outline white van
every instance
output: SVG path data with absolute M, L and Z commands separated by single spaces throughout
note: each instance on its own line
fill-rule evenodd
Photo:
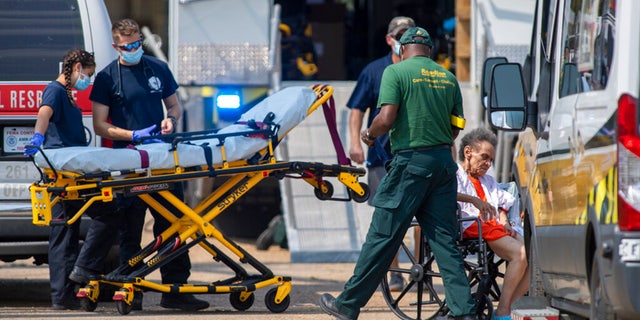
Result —
M 593 319 L 640 319 L 640 179 L 640 104 L 640 0 L 538 0 L 530 52 L 522 72 L 519 65 L 489 60 L 484 72 L 492 72 L 487 103 L 493 128 L 505 130 L 519 130 L 527 126 L 519 135 L 514 148 L 511 174 L 520 187 L 524 211 L 525 236 L 531 273 L 530 295 L 544 296 L 551 306 L 570 314 Z
M 104 1 L 86 0 L 50 0 L 8 1 L 2 0 L 0 4 L 0 89 L 0 140 L 2 144 L 0 151 L 0 260 L 9 261 L 34 257 L 37 264 L 47 262 L 47 252 L 49 228 L 37 227 L 32 224 L 31 205 L 28 188 L 31 183 L 40 179 L 40 175 L 29 159 L 23 155 L 24 147 L 32 138 L 39 104 L 45 86 L 56 78 L 61 71 L 62 58 L 69 49 L 78 48 L 94 53 L 97 65 L 95 70 L 100 70 L 118 56 L 112 47 L 111 24 Z M 91 145 L 98 143 L 93 130 L 89 97 L 90 89 L 81 92 L 73 91 L 83 112 L 86 131 Z

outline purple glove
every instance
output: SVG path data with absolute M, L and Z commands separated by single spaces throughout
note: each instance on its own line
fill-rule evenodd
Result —
M 155 124 L 151 126 L 143 129 L 138 130 L 134 130 L 132 136 L 132 141 L 135 143 L 139 142 L 141 138 L 152 136 L 152 132 L 156 129 L 157 126 Z
M 142 144 L 162 143 L 164 142 L 163 140 L 159 139 L 144 139 L 142 142 Z M 153 134 L 152 132 L 150 136 L 158 136 L 161 134 L 158 132 L 154 132 Z
M 24 155 L 27 156 L 32 156 L 36 154 L 38 150 L 36 147 L 41 147 L 44 141 L 44 136 L 40 133 L 36 132 L 33 137 L 29 144 L 29 146 L 35 146 L 33 147 L 25 147 L 24 151 Z

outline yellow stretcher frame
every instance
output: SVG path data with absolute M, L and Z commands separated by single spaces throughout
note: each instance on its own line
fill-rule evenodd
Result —
M 239 310 L 247 310 L 253 303 L 255 290 L 270 286 L 277 286 L 266 293 L 265 304 L 271 312 L 282 312 L 288 309 L 292 278 L 285 276 L 278 276 L 213 226 L 211 221 L 261 181 L 270 176 L 278 178 L 301 178 L 313 187 L 316 196 L 321 200 L 336 200 L 364 202 L 369 198 L 369 186 L 357 180 L 366 173 L 365 169 L 346 165 L 330 165 L 313 162 L 279 162 L 274 155 L 274 147 L 287 133 L 279 135 L 277 125 L 270 125 L 269 129 L 254 130 L 237 134 L 262 134 L 269 144 L 250 160 L 227 162 L 224 150 L 224 137 L 220 138 L 223 163 L 192 168 L 179 167 L 176 144 L 183 138 L 183 134 L 172 134 L 175 168 L 158 170 L 138 169 L 114 173 L 83 174 L 46 168 L 43 172 L 43 181 L 30 185 L 33 223 L 39 226 L 75 223 L 93 203 L 114 201 L 114 193 L 127 192 L 138 197 L 172 224 L 132 258 L 112 272 L 92 280 L 78 292 L 83 310 L 95 311 L 101 284 L 107 283 L 120 288 L 113 296 L 119 313 L 127 314 L 131 311 L 134 292 L 139 291 L 151 291 L 167 293 L 229 293 L 232 306 Z M 236 272 L 235 276 L 205 285 L 187 284 L 159 284 L 143 278 L 195 245 L 199 245 L 212 256 L 214 260 L 223 263 Z M 217 176 L 231 176 L 227 181 L 192 208 L 168 191 L 171 184 L 178 181 Z M 57 202 L 66 200 L 84 200 L 85 204 L 68 221 L 52 221 L 51 209 Z M 332 98 L 333 87 L 325 86 L 312 86 L 317 98 L 309 108 L 307 116 Z M 334 177 L 347 188 L 348 198 L 342 199 L 333 197 L 333 186 L 324 177 Z M 181 216 L 176 215 L 150 195 L 148 190 L 153 190 L 178 211 Z M 215 240 L 239 259 L 239 264 L 207 240 Z M 215 133 L 199 132 L 187 137 L 191 141 L 200 136 L 207 138 L 218 137 Z M 249 264 L 260 274 L 249 274 L 241 264 Z

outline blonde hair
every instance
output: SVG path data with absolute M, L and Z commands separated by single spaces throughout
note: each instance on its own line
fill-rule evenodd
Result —
M 114 22 L 111 29 L 114 43 L 118 43 L 120 39 L 120 36 L 130 36 L 136 33 L 140 34 L 140 29 L 138 24 L 135 20 L 128 18 Z

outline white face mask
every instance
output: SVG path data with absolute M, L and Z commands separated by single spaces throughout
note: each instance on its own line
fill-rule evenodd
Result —
M 400 42 L 394 39 L 393 38 L 394 44 L 394 46 L 393 51 L 396 55 L 400 57 L 400 50 L 401 46 Z

